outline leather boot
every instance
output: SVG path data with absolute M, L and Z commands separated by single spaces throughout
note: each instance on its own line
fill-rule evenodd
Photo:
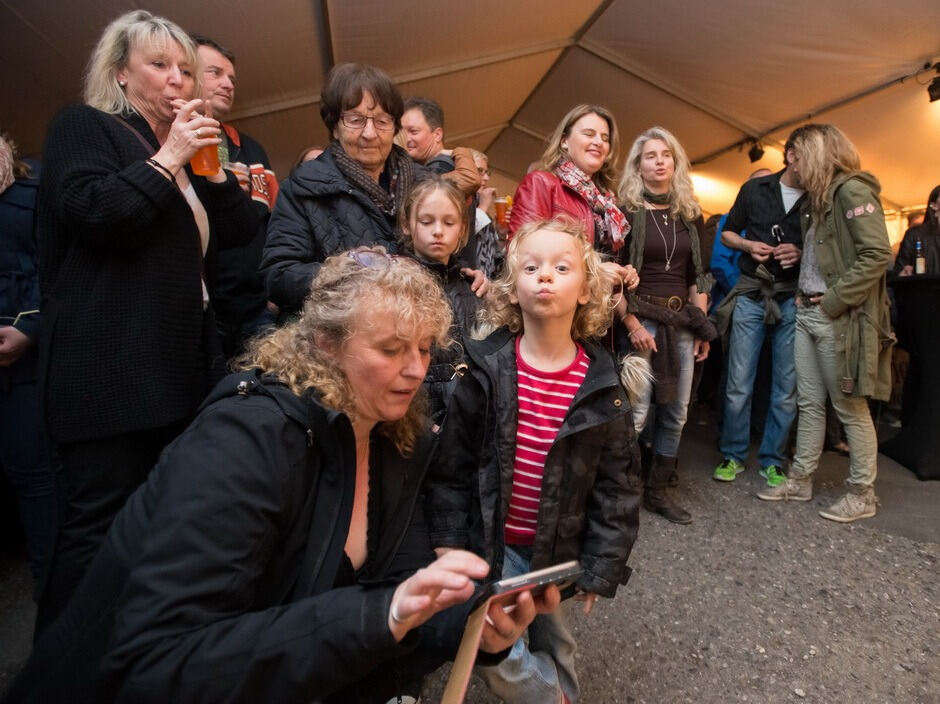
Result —
M 644 508 L 652 512 L 660 514 L 669 521 L 679 524 L 686 524 L 691 523 L 692 519 L 691 515 L 672 501 L 667 493 L 670 475 L 675 475 L 675 469 L 678 458 L 655 455 L 653 461 L 649 477 L 644 491 L 643 502 Z

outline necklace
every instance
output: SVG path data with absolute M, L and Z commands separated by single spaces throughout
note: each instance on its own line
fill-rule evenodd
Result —
M 677 236 L 675 219 L 673 219 L 672 227 L 673 233 L 672 251 L 668 251 L 669 247 L 666 237 L 659 225 L 657 218 L 653 217 L 652 219 L 656 228 L 660 235 L 664 244 L 665 260 L 665 271 L 669 271 L 671 267 L 671 262 L 676 250 L 677 242 Z M 664 226 L 666 226 L 668 219 L 668 211 L 659 213 L 663 216 Z M 654 208 L 647 204 L 648 210 L 659 210 Z

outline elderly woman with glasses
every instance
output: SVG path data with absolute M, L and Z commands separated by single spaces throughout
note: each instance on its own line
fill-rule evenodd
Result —
M 266 278 L 269 298 L 288 314 L 298 312 L 314 278 L 326 257 L 343 250 L 362 245 L 378 245 L 397 252 L 396 221 L 401 206 L 414 184 L 428 173 L 425 168 L 414 162 L 405 150 L 393 142 L 403 115 L 403 100 L 395 83 L 381 69 L 361 64 L 342 64 L 331 70 L 321 94 L 320 113 L 332 140 L 319 158 L 299 164 L 282 186 L 269 223 L 267 240 L 261 266 Z M 479 188 L 479 180 L 462 184 L 469 196 Z M 472 163 L 460 172 L 477 173 Z
M 382 248 L 362 248 L 328 258 L 319 269 L 300 319 L 253 341 L 238 365 L 242 370 L 219 383 L 192 424 L 163 455 L 144 486 L 127 502 L 65 614 L 38 640 L 33 655 L 8 694 L 10 702 L 383 702 L 402 694 L 402 687 L 455 653 L 477 580 L 487 574 L 486 562 L 469 552 L 455 551 L 434 560 L 419 499 L 434 442 L 418 391 L 427 372 L 432 344 L 447 344 L 452 314 L 436 278 L 413 260 L 388 256 Z M 534 617 L 537 605 L 527 593 L 510 614 L 494 603 L 483 633 L 482 660 L 496 663 Z M 555 587 L 537 600 L 541 612 L 556 608 L 560 596 Z

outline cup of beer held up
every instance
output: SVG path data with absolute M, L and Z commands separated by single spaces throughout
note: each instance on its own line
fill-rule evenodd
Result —
M 512 206 L 512 197 L 508 195 L 494 199 L 494 205 L 496 216 L 496 221 L 499 225 L 504 227 L 508 226 L 508 211 Z
M 218 145 L 212 144 L 200 148 L 193 156 L 190 163 L 193 173 L 202 176 L 211 176 L 216 174 L 221 167 L 218 155 Z

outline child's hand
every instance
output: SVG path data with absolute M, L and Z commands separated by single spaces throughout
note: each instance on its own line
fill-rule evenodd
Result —
M 597 597 L 597 593 L 581 592 L 576 594 L 574 598 L 579 601 L 583 601 L 584 605 L 583 609 L 585 614 L 589 614 L 592 610 Z
M 477 298 L 483 298 L 488 290 L 488 281 L 484 273 L 480 270 L 472 269 L 466 267 L 461 269 L 461 274 L 471 280 L 471 290 L 476 293 Z

